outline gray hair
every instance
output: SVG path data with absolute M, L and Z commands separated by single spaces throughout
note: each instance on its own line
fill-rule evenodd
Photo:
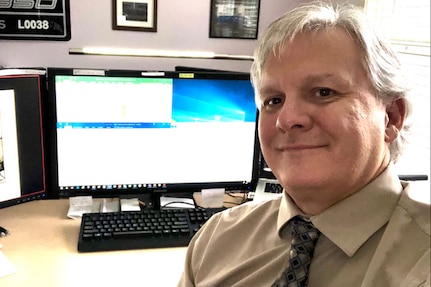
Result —
M 398 99 L 404 99 L 406 106 L 406 121 L 411 113 L 411 104 L 407 96 L 409 89 L 400 61 L 388 42 L 378 35 L 359 8 L 349 5 L 339 5 L 335 6 L 318 2 L 297 7 L 286 13 L 269 25 L 264 35 L 258 41 L 254 54 L 254 61 L 251 68 L 251 78 L 255 91 L 257 105 L 260 107 L 259 90 L 262 71 L 267 59 L 270 54 L 279 55 L 298 33 L 307 33 L 337 27 L 344 29 L 364 52 L 363 65 L 377 93 L 376 97 L 386 104 Z M 410 124 L 405 124 L 400 132 L 399 136 L 390 145 L 391 160 L 396 162 L 402 154 L 410 128 Z

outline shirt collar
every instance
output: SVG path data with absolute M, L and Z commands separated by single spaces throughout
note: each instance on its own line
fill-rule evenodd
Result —
M 285 225 L 286 225 L 289 220 L 298 215 L 301 213 L 300 209 L 299 209 L 287 193 L 283 191 L 277 221 L 277 229 L 280 237 L 281 237 L 282 232 Z
M 312 223 L 329 239 L 341 249 L 349 256 L 353 256 L 358 249 L 376 232 L 387 223 L 397 203 L 403 188 L 395 171 L 391 163 L 381 175 L 357 192 L 337 203 L 321 213 L 311 217 Z M 287 194 L 283 193 L 277 222 L 277 226 L 280 236 L 284 227 L 289 220 L 295 216 L 301 213 L 299 209 Z

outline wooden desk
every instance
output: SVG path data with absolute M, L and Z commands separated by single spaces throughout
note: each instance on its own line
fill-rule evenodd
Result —
M 89 253 L 78 253 L 77 249 L 80 221 L 67 218 L 69 202 L 66 198 L 60 200 L 40 200 L 0 209 L 0 225 L 8 229 L 11 235 L 0 239 L 3 246 L 0 250 L 4 253 L 18 270 L 15 274 L 0 278 L 0 286 L 8 287 L 33 286 L 77 287 L 96 286 L 176 286 L 182 271 L 186 252 L 186 248 L 145 249 L 141 250 L 101 252 Z

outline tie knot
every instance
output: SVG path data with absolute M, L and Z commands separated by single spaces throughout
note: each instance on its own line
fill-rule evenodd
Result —
M 313 249 L 320 233 L 318 229 L 314 227 L 311 221 L 302 218 L 298 216 L 290 221 L 292 237 L 292 247 L 299 253 L 303 253 L 312 252 Z

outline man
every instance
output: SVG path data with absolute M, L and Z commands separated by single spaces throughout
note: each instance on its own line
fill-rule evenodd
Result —
M 388 44 L 376 35 L 360 12 L 350 7 L 330 7 L 314 4 L 292 10 L 271 24 L 263 37 L 259 40 L 252 69 L 252 76 L 259 112 L 259 137 L 264 158 L 284 189 L 283 197 L 258 204 L 246 204 L 214 215 L 192 240 L 188 248 L 184 273 L 178 286 L 344 286 L 430 286 L 430 204 L 414 200 L 419 192 L 429 195 L 429 190 L 416 191 L 411 184 L 399 180 L 392 166 L 402 152 L 408 127 L 405 123 L 411 108 L 406 97 L 407 89 L 398 60 Z M 289 257 L 294 228 L 290 223 L 299 217 L 308 224 L 306 228 L 316 233 L 307 240 L 316 244 L 304 265 L 302 275 L 287 275 L 297 262 Z M 301 283 L 289 282 L 299 276 Z

